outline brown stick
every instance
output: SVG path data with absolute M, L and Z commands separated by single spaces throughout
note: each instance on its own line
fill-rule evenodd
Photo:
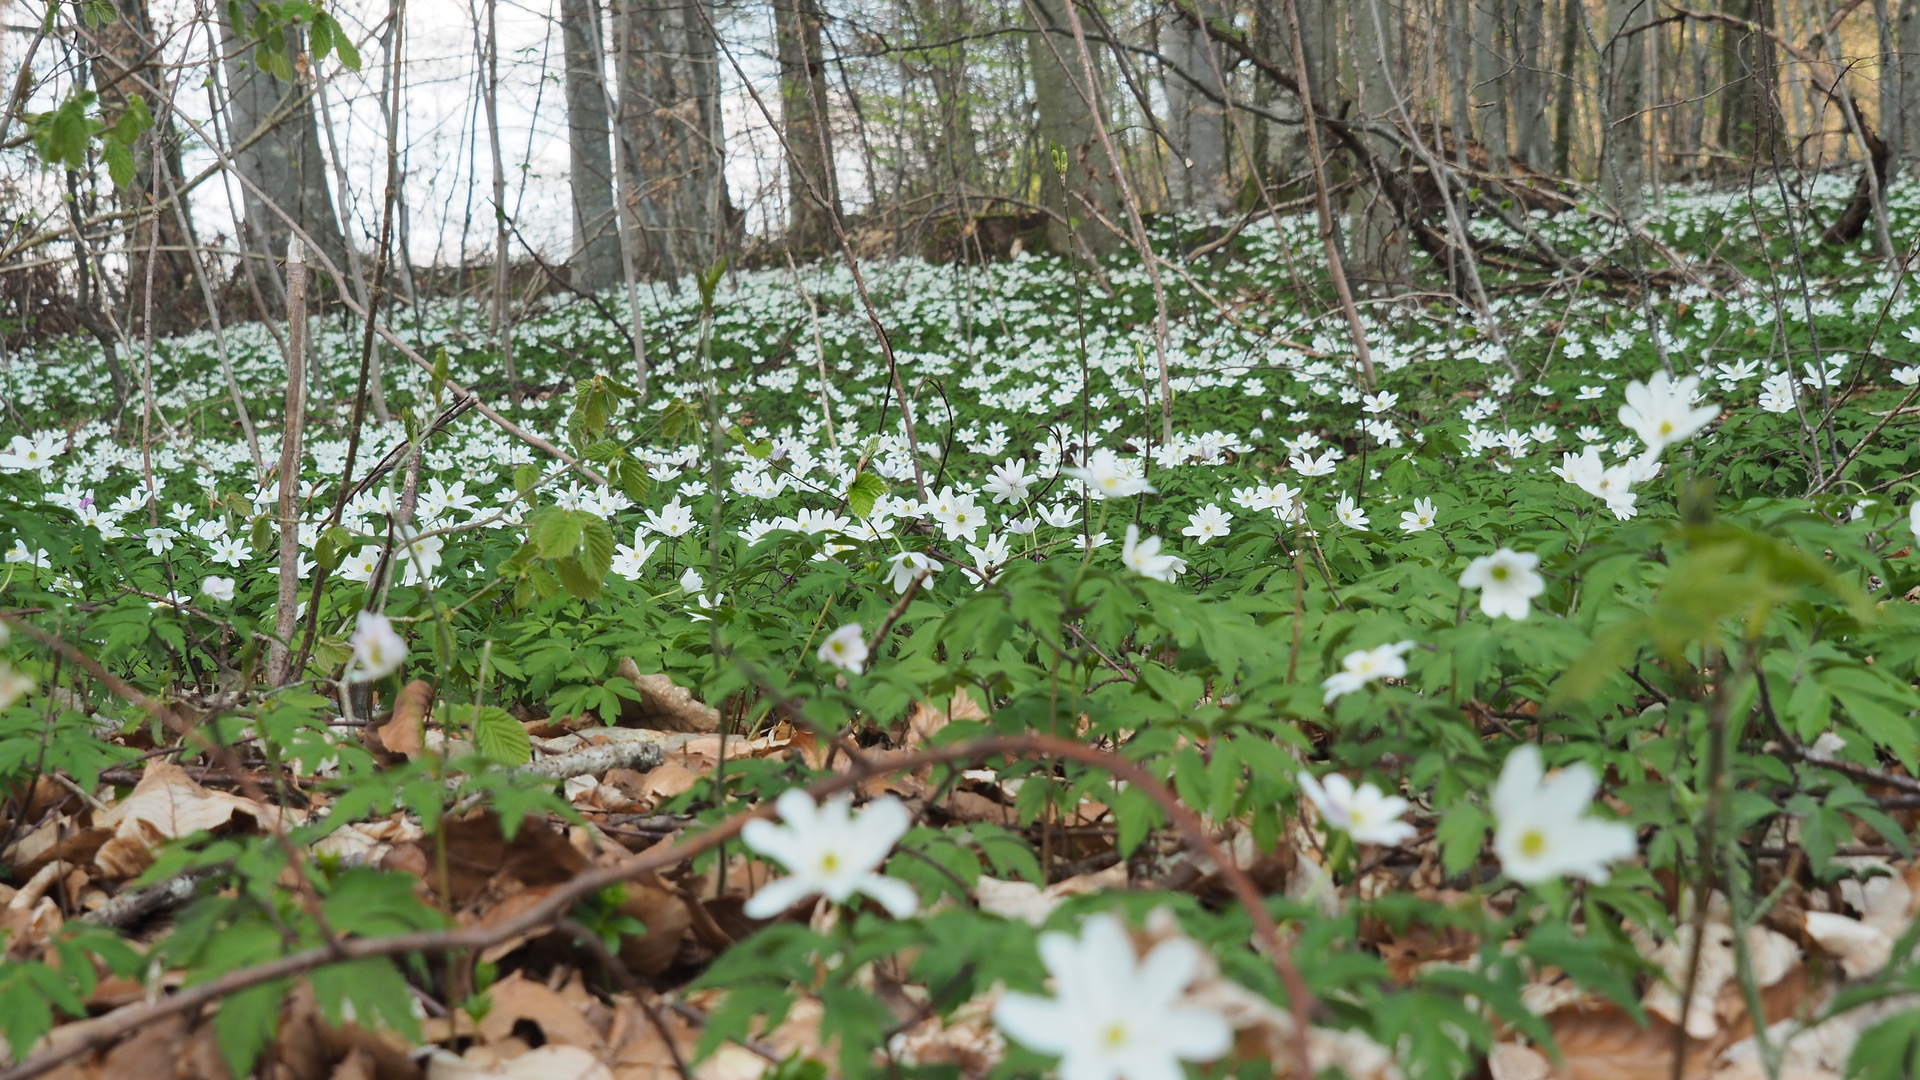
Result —
M 304 418 L 305 346 L 307 271 L 301 238 L 290 238 L 287 254 L 288 318 L 288 383 L 285 396 L 285 417 L 278 470 L 279 574 L 275 639 L 270 646 L 267 674 L 268 685 L 277 687 L 284 683 L 290 673 L 291 656 L 288 645 L 296 628 L 299 557 L 297 502 Z
M 574 904 L 611 885 L 672 867 L 735 838 L 747 822 L 774 816 L 771 803 L 728 818 L 704 833 L 651 848 L 621 863 L 581 873 L 516 918 L 488 927 L 418 932 L 381 938 L 344 940 L 335 947 L 314 948 L 197 984 L 153 1003 L 127 1007 L 90 1022 L 91 1028 L 1 1073 L 0 1080 L 29 1080 L 166 1017 L 190 1014 L 235 992 L 334 963 L 417 952 L 482 949 L 563 919 Z M 1159 806 L 1189 843 L 1217 866 L 1252 923 L 1255 938 L 1268 954 L 1287 992 L 1295 1029 L 1295 1049 L 1302 1077 L 1312 1075 L 1307 1046 L 1313 999 L 1255 885 L 1191 812 L 1147 769 L 1118 755 L 1047 735 L 997 736 L 895 757 L 817 782 L 808 789 L 815 799 L 850 788 L 880 773 L 908 771 L 933 765 L 1003 756 L 1052 756 L 1100 768 L 1142 791 Z

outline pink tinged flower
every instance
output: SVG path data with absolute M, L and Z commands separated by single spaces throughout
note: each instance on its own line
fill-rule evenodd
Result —
M 1386 795 L 1375 785 L 1368 781 L 1356 788 L 1347 777 L 1339 773 L 1331 773 L 1320 781 L 1304 770 L 1297 778 L 1302 790 L 1328 827 L 1345 832 L 1356 842 L 1395 845 L 1403 843 L 1417 835 L 1417 829 L 1399 820 L 1410 804 L 1403 797 Z
M 1179 937 L 1160 942 L 1143 958 L 1138 956 L 1121 922 L 1110 914 L 1089 917 L 1078 938 L 1062 933 L 1042 934 L 1037 947 L 1053 982 L 1054 998 L 1015 992 L 1004 993 L 993 1009 L 993 1021 L 1004 1034 L 1035 1051 L 1060 1057 L 1058 1075 L 1064 1080 L 1177 1080 L 1185 1075 L 1180 1062 L 1204 1062 L 1224 1056 L 1233 1046 L 1232 1028 L 1218 1012 L 1181 1005 L 1180 996 L 1201 968 L 1202 954 L 1195 944 Z
M 348 680 L 355 682 L 373 681 L 382 678 L 396 670 L 404 661 L 409 650 L 406 644 L 393 628 L 391 621 L 385 615 L 362 611 L 357 616 L 356 628 L 350 639 L 353 655 L 352 671 Z
M 1527 744 L 1509 754 L 1491 798 L 1496 821 L 1494 848 L 1508 877 L 1527 885 L 1565 877 L 1579 877 L 1603 884 L 1610 878 L 1609 863 L 1637 854 L 1637 839 L 1630 825 L 1587 816 L 1599 781 L 1591 767 L 1579 762 L 1546 777 L 1538 748 Z
M 1480 608 L 1490 619 L 1504 616 L 1523 621 L 1529 615 L 1531 599 L 1544 591 L 1544 581 L 1535 570 L 1539 560 L 1536 554 L 1515 552 L 1503 546 L 1493 554 L 1473 559 L 1458 581 L 1462 587 L 1480 590 Z
M 763 887 L 743 907 L 749 918 L 773 917 L 807 896 L 818 894 L 842 904 L 857 893 L 870 897 L 898 919 L 908 917 L 917 910 L 917 896 L 907 883 L 876 872 L 912 822 L 907 808 L 890 795 L 872 801 L 856 816 L 851 813 L 851 797 L 843 796 L 818 805 L 802 788 L 784 792 L 775 803 L 783 824 L 753 820 L 742 829 L 741 839 L 749 849 L 784 866 L 790 874 Z

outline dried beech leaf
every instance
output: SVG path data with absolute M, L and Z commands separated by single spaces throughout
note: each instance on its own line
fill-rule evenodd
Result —
M 490 1043 L 500 1043 L 513 1036 L 515 1026 L 524 1021 L 537 1025 L 547 1044 L 585 1049 L 596 1055 L 606 1049 L 603 1035 L 590 1024 L 581 1011 L 556 992 L 516 972 L 490 987 L 491 1007 L 479 1024 L 480 1033 Z

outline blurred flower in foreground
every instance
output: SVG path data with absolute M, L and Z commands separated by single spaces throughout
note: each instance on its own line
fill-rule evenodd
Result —
M 1505 615 L 1518 621 L 1527 618 L 1530 610 L 1530 600 L 1544 591 L 1544 580 L 1534 571 L 1539 562 L 1537 554 L 1515 552 L 1503 546 L 1493 554 L 1473 559 L 1458 581 L 1463 588 L 1479 589 L 1481 593 L 1479 604 L 1482 612 L 1492 619 Z
M 356 628 L 350 639 L 353 655 L 352 672 L 348 678 L 354 682 L 365 682 L 380 679 L 396 670 L 404 661 L 409 647 L 393 628 L 390 619 L 383 614 L 361 611 L 357 616 Z
M 1326 691 L 1322 704 L 1330 704 L 1335 700 L 1381 678 L 1402 678 L 1408 673 L 1403 654 L 1415 647 L 1415 642 L 1409 640 L 1379 646 L 1369 650 L 1357 650 L 1349 653 L 1342 660 L 1342 670 L 1324 680 L 1321 687 Z
M 1061 1057 L 1057 1074 L 1065 1080 L 1180 1080 L 1182 1061 L 1203 1062 L 1225 1055 L 1233 1044 L 1232 1030 L 1216 1012 L 1179 1006 L 1179 997 L 1195 976 L 1202 960 L 1198 947 L 1183 938 L 1165 939 L 1140 959 L 1120 920 L 1104 913 L 1087 919 L 1078 940 L 1064 933 L 1041 934 L 1037 948 L 1053 982 L 1056 996 L 1051 999 L 1017 992 L 1004 993 L 993 1010 L 993 1021 L 1003 1032 L 1032 1049 Z
M 819 649 L 817 654 L 820 661 L 853 674 L 860 674 L 869 655 L 869 650 L 864 640 L 862 627 L 858 622 L 841 627 L 828 636 Z
M 1494 847 L 1505 873 L 1517 882 L 1532 884 L 1567 876 L 1579 877 L 1603 884 L 1609 879 L 1609 863 L 1637 853 L 1637 839 L 1630 825 L 1587 817 L 1598 782 L 1593 769 L 1585 763 L 1575 763 L 1546 778 L 1538 748 L 1527 744 L 1510 753 L 1491 797 L 1496 820 Z

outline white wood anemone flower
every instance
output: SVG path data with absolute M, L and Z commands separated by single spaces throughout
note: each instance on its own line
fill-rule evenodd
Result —
M 1397 643 L 1383 644 L 1372 649 L 1354 650 L 1342 659 L 1342 670 L 1322 681 L 1324 706 L 1347 694 L 1354 692 L 1371 682 L 1384 678 L 1404 678 L 1408 671 L 1404 658 L 1405 653 L 1414 648 L 1416 643 L 1408 639 Z
M 1104 914 L 1088 918 L 1078 938 L 1060 932 L 1040 935 L 1037 950 L 1052 979 L 1055 997 L 1005 992 L 993 1008 L 993 1021 L 1002 1032 L 1033 1050 L 1060 1057 L 1060 1080 L 1183 1080 L 1181 1062 L 1203 1062 L 1218 1058 L 1232 1048 L 1233 1034 L 1228 1022 L 1216 1012 L 1178 1005 L 1179 997 L 1198 972 L 1202 958 L 1197 946 L 1181 937 L 1162 941 L 1141 959 L 1118 918 Z
M 857 675 L 861 673 L 869 656 L 869 650 L 863 638 L 863 629 L 860 623 L 852 623 L 839 628 L 827 637 L 816 653 L 821 662 Z
M 393 672 L 403 663 L 408 653 L 408 646 L 394 629 L 388 616 L 362 610 L 357 616 L 356 628 L 350 639 L 353 655 L 352 673 L 348 678 L 355 683 L 378 680 Z
M 1462 574 L 1458 582 L 1462 587 L 1480 590 L 1479 608 L 1490 618 L 1497 618 L 1504 615 L 1517 621 L 1526 619 L 1530 611 L 1530 600 L 1544 591 L 1544 581 L 1535 570 L 1540 559 L 1537 554 L 1516 552 L 1502 546 L 1495 553 L 1474 559 Z
M 842 796 L 818 805 L 806 791 L 796 788 L 784 792 L 775 803 L 783 824 L 760 820 L 748 822 L 739 835 L 749 849 L 784 866 L 790 874 L 761 888 L 746 904 L 743 911 L 751 918 L 771 918 L 808 895 L 822 894 L 834 903 L 843 903 L 858 893 L 872 898 L 896 918 L 905 918 L 917 911 L 917 896 L 909 884 L 876 872 L 912 822 L 908 809 L 891 795 L 875 799 L 856 816 L 851 813 L 851 797 Z
M 1684 442 L 1716 417 L 1720 411 L 1719 405 L 1692 406 L 1701 379 L 1690 376 L 1675 382 L 1666 371 L 1653 373 L 1645 385 L 1637 380 L 1630 383 L 1625 392 L 1626 402 L 1619 410 L 1618 417 L 1621 423 L 1633 431 L 1647 447 L 1646 455 L 1656 458 L 1667 446 Z
M 1496 820 L 1494 847 L 1504 872 L 1517 883 L 1534 884 L 1571 875 L 1603 884 L 1610 878 L 1609 863 L 1638 853 L 1635 831 L 1628 824 L 1587 817 L 1599 780 L 1590 766 L 1578 762 L 1546 777 L 1538 747 L 1525 745 L 1510 753 L 1491 797 Z
M 1297 778 L 1302 790 L 1328 827 L 1345 832 L 1357 843 L 1371 843 L 1391 846 L 1403 843 L 1418 834 L 1414 827 L 1399 820 L 1410 804 L 1404 797 L 1386 795 L 1370 781 L 1356 787 L 1344 774 L 1330 773 L 1322 780 L 1303 770 Z

